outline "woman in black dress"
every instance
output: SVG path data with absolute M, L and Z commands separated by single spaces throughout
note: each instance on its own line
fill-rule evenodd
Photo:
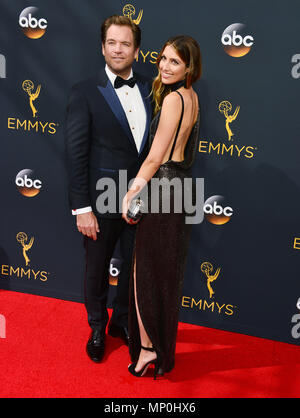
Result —
M 166 197 L 161 190 L 158 199 L 159 211 L 148 206 L 148 212 L 144 214 L 137 226 L 133 272 L 130 289 L 129 320 L 129 347 L 132 363 L 128 370 L 135 376 L 143 376 L 151 364 L 155 364 L 155 375 L 171 371 L 174 366 L 177 329 L 183 279 L 191 225 L 186 224 L 186 214 L 183 209 L 178 212 L 178 187 L 171 187 L 168 197 L 169 208 L 167 212 L 163 209 Z M 168 40 L 163 47 L 157 59 L 158 75 L 153 83 L 153 94 L 155 105 L 155 116 L 152 122 L 150 134 L 150 151 L 123 201 L 123 218 L 128 222 L 133 223 L 126 217 L 130 203 L 147 184 L 148 204 L 154 196 L 150 186 L 154 179 L 160 180 L 161 184 L 180 179 L 182 197 L 186 191 L 183 186 L 184 180 L 191 177 L 191 167 L 195 158 L 199 128 L 200 116 L 198 98 L 192 85 L 201 75 L 201 59 L 199 46 L 195 40 L 188 36 L 177 36 Z

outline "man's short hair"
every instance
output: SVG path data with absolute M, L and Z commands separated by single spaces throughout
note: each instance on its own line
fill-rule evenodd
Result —
M 134 41 L 134 45 L 135 49 L 139 48 L 141 43 L 141 31 L 138 25 L 137 25 L 129 18 L 124 16 L 114 15 L 109 17 L 102 23 L 101 30 L 101 39 L 103 44 L 105 43 L 106 39 L 106 35 L 109 28 L 112 25 L 128 26 L 132 31 Z

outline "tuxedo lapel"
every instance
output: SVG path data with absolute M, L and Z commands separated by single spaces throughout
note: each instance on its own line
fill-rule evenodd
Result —
M 103 69 L 99 75 L 98 79 L 98 83 L 97 87 L 99 91 L 103 96 L 109 106 L 122 127 L 130 141 L 136 149 L 136 145 L 125 113 L 123 108 L 113 86 L 108 78 L 104 69 Z M 150 94 L 149 89 L 147 83 L 140 80 L 138 74 L 134 74 L 137 80 L 137 84 L 141 94 L 144 104 L 147 118 L 146 119 L 146 125 L 145 130 L 140 149 L 139 154 L 141 153 L 144 147 L 148 137 L 149 131 L 152 115 L 152 110 L 149 95 Z
M 98 85 L 98 89 L 105 99 L 112 111 L 124 130 L 127 136 L 136 148 L 135 142 L 130 129 L 126 115 L 115 91 L 114 88 L 106 75 L 102 74 Z

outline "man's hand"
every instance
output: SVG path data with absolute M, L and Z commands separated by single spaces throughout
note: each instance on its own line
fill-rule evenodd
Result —
M 89 212 L 77 215 L 76 214 L 77 225 L 78 231 L 87 236 L 95 240 L 97 239 L 97 235 L 100 231 L 96 216 L 95 216 L 93 212 Z

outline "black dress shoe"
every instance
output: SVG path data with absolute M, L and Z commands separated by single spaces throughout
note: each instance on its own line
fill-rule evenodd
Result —
M 113 337 L 118 337 L 122 339 L 127 346 L 129 342 L 129 335 L 128 328 L 126 327 L 119 326 L 115 324 L 112 322 L 110 322 L 108 326 L 108 334 Z
M 101 362 L 102 359 L 104 354 L 105 346 L 105 337 L 101 331 L 96 330 L 92 332 L 87 344 L 86 349 L 87 353 L 91 360 L 97 363 Z

